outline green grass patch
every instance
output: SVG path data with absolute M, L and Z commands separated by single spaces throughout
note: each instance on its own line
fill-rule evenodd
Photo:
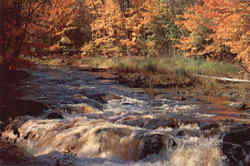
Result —
M 125 80 L 135 82 L 132 84 L 136 86 L 139 85 L 145 87 L 156 87 L 160 86 L 167 87 L 198 87 L 210 93 L 217 93 L 221 86 L 216 80 L 212 80 L 200 78 L 195 76 L 195 74 L 200 74 L 218 76 L 233 76 L 240 71 L 240 67 L 234 64 L 225 63 L 216 61 L 209 61 L 204 59 L 200 59 L 188 57 L 179 56 L 167 57 L 138 57 L 114 57 L 110 58 L 98 57 L 90 58 L 90 64 L 93 64 L 93 67 L 99 67 L 106 66 L 107 68 L 111 68 L 121 73 L 122 76 Z M 141 75 L 143 75 L 145 79 L 140 80 Z M 132 73 L 130 74 L 124 74 L 126 73 Z M 142 74 L 135 74 L 140 73 Z
M 127 72 L 150 72 L 167 73 L 172 72 L 181 74 L 186 73 L 202 74 L 215 75 L 225 75 L 239 72 L 240 71 L 240 67 L 236 65 L 232 64 L 215 61 L 208 61 L 204 59 L 197 59 L 188 57 L 178 56 L 174 56 L 172 57 L 154 57 L 150 58 L 142 57 L 116 57 L 112 59 L 112 62 L 110 67 L 120 71 Z

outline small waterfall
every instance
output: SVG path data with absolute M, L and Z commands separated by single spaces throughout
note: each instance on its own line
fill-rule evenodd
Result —
M 129 88 L 124 85 L 118 84 L 114 80 L 102 81 L 92 74 L 88 72 L 70 68 L 45 68 L 41 67 L 32 72 L 28 71 L 31 76 L 15 86 L 19 89 L 24 89 L 26 93 L 21 96 L 22 100 L 30 100 L 41 103 L 47 106 L 43 108 L 43 114 L 35 117 L 28 115 L 18 117 L 10 123 L 2 134 L 3 137 L 11 140 L 41 161 L 45 161 L 52 165 L 72 165 L 76 166 L 91 165 L 109 165 L 120 166 L 127 165 L 138 166 L 142 165 L 151 166 L 231 166 L 231 163 L 244 165 L 249 164 L 250 159 L 249 154 L 250 152 L 248 134 L 250 132 L 243 131 L 233 134 L 237 130 L 232 127 L 241 125 L 233 121 L 211 121 L 217 114 L 212 112 L 206 111 L 204 107 L 212 107 L 209 104 L 190 100 L 182 101 L 170 99 L 168 93 L 164 93 L 157 97 L 153 98 L 141 89 L 135 89 Z M 237 134 L 242 136 L 236 137 Z

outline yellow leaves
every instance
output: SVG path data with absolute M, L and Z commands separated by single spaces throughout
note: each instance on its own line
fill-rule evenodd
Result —
M 183 36 L 179 44 L 175 47 L 179 48 L 187 53 L 187 55 L 220 55 L 222 47 L 228 47 L 232 53 L 237 54 L 239 59 L 248 66 L 250 66 L 249 58 L 250 52 L 249 53 L 250 37 L 250 26 L 249 7 L 246 2 L 238 0 L 204 0 L 203 5 L 197 4 L 186 9 L 184 14 L 181 19 L 176 20 L 176 24 L 186 32 L 190 32 L 187 36 Z
M 216 41 L 229 47 L 230 47 L 232 52 L 237 54 L 237 58 L 239 59 L 249 67 L 250 65 L 249 57 L 250 53 L 249 50 L 250 40 L 250 23 L 249 25 L 250 20 L 249 15 L 249 11 L 245 11 L 248 9 L 246 7 L 244 10 L 244 4 L 238 3 L 240 4 L 235 4 L 229 9 L 227 10 L 231 10 L 231 14 L 224 18 L 222 21 L 218 22 L 218 28 L 217 28 L 215 41 Z M 234 9 L 236 8 L 235 6 L 240 7 L 238 6 L 242 7 L 237 9 L 239 10 Z
M 120 1 L 109 0 L 105 0 L 104 4 L 100 3 L 101 1 L 86 0 L 84 5 L 88 6 L 89 11 L 93 14 L 93 19 L 91 25 L 92 36 L 92 40 L 94 40 L 95 46 L 98 50 L 102 53 L 108 54 L 107 51 L 101 51 L 101 49 L 106 49 L 112 52 L 109 44 L 113 44 L 113 48 L 118 46 L 122 48 L 125 46 L 131 48 L 135 48 L 137 44 L 137 40 L 139 35 L 144 31 L 145 25 L 151 22 L 154 17 L 159 15 L 160 11 L 161 4 L 159 0 L 142 0 L 130 1 L 130 6 L 124 11 L 121 10 Z M 145 45 L 147 43 L 142 43 Z

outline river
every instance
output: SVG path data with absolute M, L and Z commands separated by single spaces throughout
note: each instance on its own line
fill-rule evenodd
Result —
M 21 125 L 17 126 L 18 134 L 14 133 L 12 128 L 4 129 L 2 134 L 5 138 L 12 139 L 29 153 L 41 160 L 45 160 L 51 164 L 61 163 L 75 165 L 167 165 L 172 166 L 230 165 L 250 165 L 250 131 L 249 122 L 250 114 L 248 110 L 241 111 L 232 109 L 225 105 L 202 101 L 196 98 L 191 98 L 176 100 L 170 91 L 166 90 L 155 96 L 150 95 L 140 88 L 130 88 L 123 84 L 118 83 L 113 76 L 105 76 L 80 69 L 67 67 L 57 67 L 40 66 L 32 70 L 22 69 L 19 73 L 27 73 L 19 78 L 13 76 L 1 82 L 0 109 L 0 121 L 11 124 L 13 119 L 23 116 Z

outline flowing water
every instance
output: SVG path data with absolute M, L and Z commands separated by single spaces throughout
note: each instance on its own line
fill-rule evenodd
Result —
M 88 144 L 90 148 L 86 150 L 81 149 L 73 156 L 70 150 L 70 155 L 62 155 L 57 143 L 49 148 L 50 144 L 44 145 L 43 149 L 35 143 L 26 143 L 25 147 L 27 151 L 31 153 L 38 158 L 56 163 L 63 161 L 64 164 L 81 165 L 167 165 L 172 166 L 233 165 L 250 165 L 250 129 L 249 125 L 250 114 L 247 110 L 243 111 L 234 110 L 222 104 L 213 104 L 210 102 L 202 102 L 194 98 L 183 100 L 174 100 L 169 96 L 173 95 L 167 90 L 158 95 L 153 97 L 147 94 L 143 89 L 137 88 L 130 88 L 125 85 L 120 84 L 112 77 L 104 77 L 97 74 L 79 69 L 62 67 L 49 68 L 45 66 L 41 66 L 36 69 L 31 71 L 23 70 L 30 75 L 18 80 L 9 80 L 7 84 L 1 83 L 0 108 L 1 115 L 0 120 L 4 121 L 13 119 L 17 116 L 26 115 L 31 115 L 37 118 L 30 123 L 31 129 L 27 128 L 27 138 L 36 127 L 40 129 L 44 130 L 56 124 L 60 125 L 75 121 L 79 124 L 75 126 L 80 131 L 81 124 L 85 124 L 84 118 L 91 122 L 104 121 L 102 123 L 113 128 L 121 129 L 123 135 L 129 133 L 123 129 L 128 127 L 130 131 L 135 131 L 136 136 L 141 135 L 150 137 L 150 141 L 144 140 L 143 146 L 150 149 L 138 150 L 131 145 L 126 144 L 125 150 L 121 150 L 124 145 L 119 137 L 119 150 L 113 150 L 117 149 L 116 144 L 109 145 L 110 151 L 104 149 L 100 153 L 93 150 L 96 146 Z M 156 143 L 152 141 L 151 136 L 164 141 L 166 134 L 168 137 L 168 144 Z M 133 151 L 137 150 L 141 153 L 136 157 L 130 155 L 127 149 Z M 49 116 L 53 115 L 60 119 L 55 121 L 45 121 Z M 53 153 L 53 147 L 58 148 L 58 153 Z M 59 141 L 51 139 L 51 144 Z M 69 133 L 68 131 L 62 130 L 60 134 L 64 132 Z M 110 128 L 105 128 L 105 132 L 109 129 Z M 96 136 L 99 132 L 95 131 Z M 160 146 L 168 146 L 163 148 Z M 131 154 L 138 154 L 131 152 Z

